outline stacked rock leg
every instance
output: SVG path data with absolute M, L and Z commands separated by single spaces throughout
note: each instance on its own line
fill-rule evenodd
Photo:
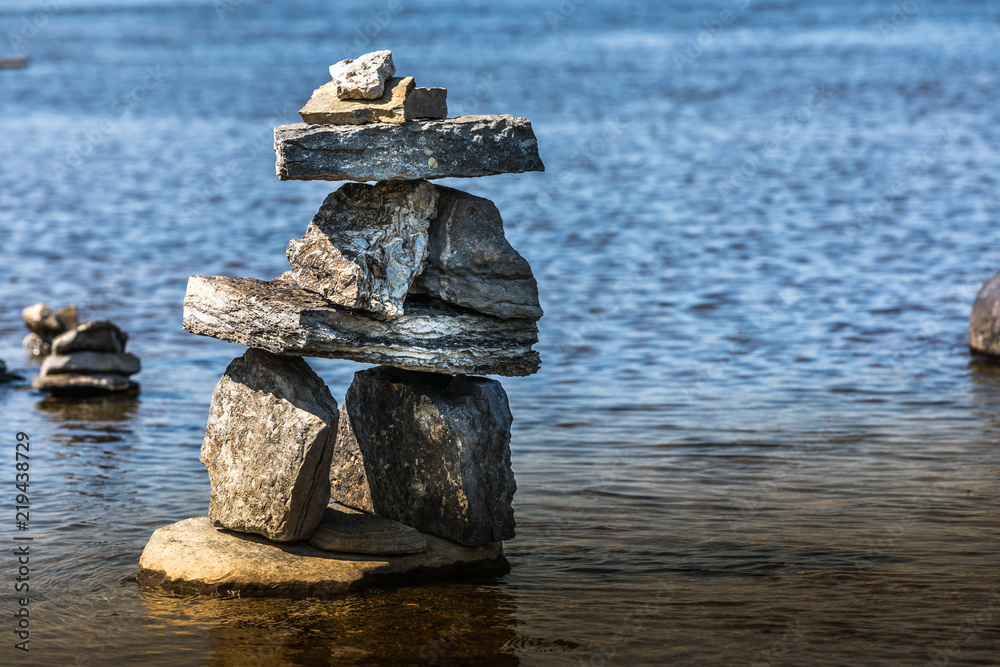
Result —
M 501 543 L 514 537 L 513 497 L 516 487 L 510 463 L 511 415 L 503 386 L 481 375 L 523 376 L 538 372 L 537 321 L 542 314 L 530 265 L 507 242 L 498 208 L 486 199 L 431 183 L 431 179 L 543 170 L 529 121 L 509 116 L 475 116 L 447 119 L 445 89 L 416 87 L 412 77 L 398 77 L 387 50 L 331 66 L 331 81 L 318 88 L 300 113 L 305 123 L 275 128 L 276 173 L 281 180 L 371 181 L 375 184 L 348 183 L 328 196 L 301 237 L 288 242 L 289 271 L 273 280 L 192 276 L 184 301 L 184 329 L 251 347 L 230 366 L 214 395 L 202 456 L 213 484 L 209 515 L 156 530 L 141 559 L 140 581 L 183 590 L 297 594 L 347 592 L 367 583 L 475 570 L 506 570 Z M 340 409 L 325 386 L 299 356 L 338 358 L 379 365 L 357 373 Z

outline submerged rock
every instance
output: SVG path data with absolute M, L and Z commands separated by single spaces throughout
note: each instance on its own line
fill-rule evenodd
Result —
M 529 264 L 505 239 L 502 216 L 493 202 L 452 188 L 436 186 L 439 196 L 436 217 L 430 222 L 428 252 L 424 270 L 413 283 L 412 292 L 428 295 L 490 315 L 506 318 L 523 318 L 538 319 L 543 315 L 538 298 L 537 284 Z
M 530 348 L 537 342 L 537 324 L 529 319 L 501 319 L 479 314 L 434 300 L 407 299 L 406 314 L 394 320 L 385 320 L 361 311 L 352 311 L 329 302 L 284 277 L 268 282 L 247 278 L 193 276 L 189 280 L 185 297 L 183 326 L 187 331 L 281 354 L 349 359 L 355 361 L 442 373 L 520 376 L 537 372 L 540 362 L 538 353 Z
M 325 384 L 301 358 L 277 356 L 262 350 L 250 349 L 231 363 L 214 391 L 200 459 L 208 470 L 212 489 L 209 516 L 218 525 L 241 532 L 257 533 L 276 541 L 292 541 L 309 538 L 320 522 L 330 496 L 328 473 L 337 431 L 338 407 Z
M 331 469 L 350 476 L 365 476 L 371 499 L 348 484 L 335 485 L 341 495 L 333 497 L 345 505 L 404 523 L 418 530 L 471 546 L 513 538 L 515 523 L 511 504 L 516 486 L 510 463 L 511 414 L 505 392 L 499 382 L 486 378 L 419 373 L 380 367 L 357 372 L 344 403 L 350 432 L 340 433 Z
M 311 545 L 323 550 L 350 553 L 387 554 L 400 554 L 421 553 L 427 550 L 427 539 L 413 528 L 392 520 L 358 511 L 336 503 L 331 503 L 327 508 L 320 524 L 308 541 Z
M 377 122 L 398 123 L 418 119 L 439 119 L 447 117 L 446 88 L 416 88 L 413 77 L 390 79 L 382 97 L 368 101 L 342 100 L 336 95 L 336 85 L 332 82 L 315 90 L 310 101 L 298 112 L 305 123 L 336 125 L 355 125 Z
M 396 73 L 390 49 L 365 54 L 355 59 L 346 59 L 334 64 L 329 67 L 331 82 L 335 95 L 342 100 L 350 100 L 354 99 L 369 100 L 380 98 L 383 94 L 386 80 Z
M 984 284 L 978 293 L 974 302 L 970 319 L 968 331 L 968 342 L 971 352 L 1000 357 L 1000 273 L 997 273 Z
M 132 353 L 113 353 L 81 351 L 65 354 L 54 354 L 47 357 L 43 363 L 40 371 L 42 375 L 76 373 L 110 373 L 128 375 L 139 373 L 141 369 L 140 359 Z
M 115 324 L 107 320 L 100 320 L 83 323 L 56 337 L 52 342 L 51 353 L 58 355 L 65 355 L 73 352 L 84 351 L 110 353 L 123 353 L 129 336 Z
M 403 302 L 415 277 L 422 269 L 427 250 L 429 220 L 435 216 L 438 197 L 436 187 L 425 181 L 388 181 L 373 186 L 357 183 L 347 184 L 328 196 L 310 224 L 304 238 L 291 240 L 287 248 L 287 256 L 292 268 L 288 275 L 302 287 L 321 295 L 329 301 L 351 308 L 397 317 L 403 315 Z
M 466 116 L 454 119 L 413 121 L 399 124 L 371 123 L 360 125 L 333 125 L 295 124 L 275 127 L 276 172 L 280 180 L 377 181 L 395 179 L 433 179 L 449 177 L 473 177 L 544 170 L 530 121 L 506 115 Z

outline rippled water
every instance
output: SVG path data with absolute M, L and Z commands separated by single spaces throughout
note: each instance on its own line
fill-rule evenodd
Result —
M 488 664 L 1000 664 L 1000 370 L 969 359 L 964 336 L 974 291 L 1000 267 L 996 245 L 1000 128 L 998 3 L 748 1 L 627 3 L 598 0 L 540 3 L 341 2 L 9 0 L 0 6 L 0 48 L 33 56 L 27 70 L 0 70 L 0 357 L 29 378 L 35 372 L 20 350 L 22 306 L 76 302 L 88 317 L 109 317 L 125 326 L 144 365 L 138 400 L 54 403 L 23 384 L 0 386 L 6 480 L 12 480 L 14 433 L 32 436 L 31 654 L 13 650 L 12 557 L 3 558 L 3 664 L 153 665 Z M 546 315 L 541 324 L 542 372 L 530 378 L 504 380 L 515 417 L 513 444 L 518 537 L 506 546 L 513 570 L 504 577 L 377 590 L 337 601 L 191 599 L 140 589 L 131 579 L 147 537 L 157 527 L 206 512 L 210 490 L 198 453 L 213 386 L 241 348 L 181 331 L 183 285 L 191 273 L 273 277 L 285 269 L 284 244 L 301 232 L 332 186 L 274 179 L 271 126 L 290 121 L 333 61 L 373 48 L 393 48 L 398 69 L 422 85 L 448 87 L 452 113 L 510 113 L 532 119 L 547 172 L 447 183 L 494 200 L 505 215 L 509 238 L 535 268 Z M 358 365 L 318 359 L 313 365 L 340 399 Z M 13 484 L 6 484 L 2 540 L 13 545 Z

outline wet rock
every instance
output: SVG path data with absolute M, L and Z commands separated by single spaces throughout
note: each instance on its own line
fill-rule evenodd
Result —
M 232 361 L 213 393 L 207 429 L 201 452 L 201 461 L 208 469 L 212 489 L 209 516 L 218 525 L 241 532 L 257 533 L 276 541 L 291 541 L 309 538 L 319 524 L 330 496 L 328 473 L 337 431 L 338 407 L 325 384 L 301 358 L 275 356 L 263 350 L 249 349 L 243 356 Z
M 529 264 L 505 239 L 501 215 L 492 201 L 450 188 L 437 186 L 439 196 L 437 217 L 430 224 L 428 253 L 424 270 L 413 283 L 412 291 L 433 296 L 442 300 L 498 317 L 539 319 L 543 315 L 538 298 L 537 284 Z
M 21 376 L 7 372 L 7 367 L 4 361 L 0 359 L 0 383 L 4 383 L 16 380 L 24 379 Z
M 347 506 L 402 522 L 418 530 L 471 546 L 513 538 L 515 523 L 511 504 L 516 485 L 510 466 L 510 430 L 512 419 L 505 392 L 499 382 L 484 378 L 408 372 L 380 366 L 356 373 L 344 403 L 354 438 L 338 439 L 333 466 L 342 470 L 359 461 L 370 488 L 370 504 L 348 485 L 341 485 L 341 495 L 334 498 Z
M 79 351 L 103 352 L 108 353 L 123 353 L 129 336 L 113 322 L 105 320 L 84 323 L 56 337 L 52 342 L 51 354 L 63 355 Z
M 138 357 L 130 353 L 110 353 L 82 351 L 65 354 L 56 354 L 47 357 L 43 363 L 40 371 L 42 375 L 76 373 L 109 373 L 127 375 L 139 373 L 141 368 L 140 361 Z
M 44 339 L 51 339 L 65 331 L 66 329 L 63 323 L 51 309 L 45 303 L 37 303 L 22 310 L 22 318 L 25 325 L 31 332 Z
M 383 50 L 366 54 L 356 59 L 346 59 L 330 66 L 329 70 L 335 95 L 341 100 L 372 100 L 380 98 L 383 94 L 386 80 L 395 74 L 395 68 L 390 50 Z
M 473 548 L 461 546 L 427 535 L 427 552 L 410 555 L 380 555 L 343 554 L 338 557 L 303 542 L 278 544 L 255 535 L 233 533 L 217 527 L 206 517 L 189 519 L 155 530 L 141 555 L 137 577 L 141 585 L 159 587 L 182 593 L 228 596 L 272 596 L 329 598 L 363 590 L 367 586 L 412 582 L 464 573 L 505 573 L 510 569 L 499 543 Z
M 280 180 L 376 181 L 392 179 L 434 179 L 448 177 L 471 177 L 544 170 L 531 124 L 526 119 L 503 115 L 491 116 L 467 116 L 452 119 L 413 121 L 399 124 L 375 123 L 360 125 L 331 125 L 297 124 L 275 127 L 276 172 Z
M 355 361 L 443 373 L 519 376 L 537 372 L 540 364 L 539 354 L 531 349 L 537 341 L 537 324 L 529 319 L 502 319 L 483 315 L 435 301 L 410 297 L 406 303 L 406 314 L 394 320 L 387 320 L 332 304 L 284 277 L 268 282 L 247 278 L 193 276 L 189 279 L 184 305 L 184 327 L 187 331 L 281 354 L 349 359 Z
M 350 553 L 389 554 L 402 554 L 421 553 L 427 550 L 427 539 L 413 528 L 392 520 L 358 511 L 333 502 L 328 507 L 318 528 L 308 540 L 310 545 L 323 550 Z
M 376 122 L 399 123 L 420 118 L 439 119 L 447 117 L 446 88 L 416 88 L 412 77 L 390 79 L 383 95 L 376 100 L 366 101 L 342 100 L 337 97 L 334 83 L 327 84 L 315 91 L 309 101 L 298 113 L 306 123 L 333 125 L 356 125 Z
M 22 345 L 31 357 L 43 357 L 51 354 L 51 340 L 42 337 L 34 333 L 30 333 L 22 340 Z
M 968 341 L 970 349 L 973 353 L 984 354 L 1000 358 L 1000 273 L 997 273 L 984 284 L 978 293 L 974 302 L 968 330 Z
M 287 247 L 287 256 L 292 268 L 289 275 L 299 285 L 343 306 L 397 317 L 403 314 L 403 302 L 415 276 L 422 270 L 427 248 L 429 220 L 436 214 L 437 190 L 427 181 L 388 181 L 373 186 L 356 183 L 347 184 L 328 196 L 301 239 L 292 240 Z
M 40 375 L 33 383 L 33 387 L 57 397 L 80 396 L 87 396 L 126 392 L 133 393 L 139 390 L 139 384 L 131 380 L 126 375 L 107 373 L 81 374 L 62 374 Z

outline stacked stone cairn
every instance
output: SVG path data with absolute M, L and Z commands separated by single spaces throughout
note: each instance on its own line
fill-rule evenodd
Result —
M 530 265 L 506 242 L 501 215 L 492 201 L 429 182 L 433 179 L 544 170 L 529 121 L 509 116 L 470 116 L 448 119 L 444 88 L 416 88 L 412 77 L 397 77 L 389 50 L 332 65 L 330 81 L 318 89 L 300 113 L 305 123 L 276 127 L 277 176 L 282 180 L 354 181 L 328 195 L 302 237 L 291 241 L 285 250 L 292 269 L 273 280 L 195 276 L 188 282 L 183 325 L 187 331 L 248 346 L 246 353 L 232 362 L 214 392 L 201 457 L 209 472 L 212 491 L 208 517 L 189 519 L 155 531 L 140 560 L 140 582 L 182 590 L 274 594 L 328 594 L 391 578 L 507 567 L 501 543 L 514 536 L 513 496 L 516 486 L 510 463 L 511 414 L 502 384 L 480 375 L 524 376 L 538 371 L 537 322 L 542 314 Z M 357 372 L 341 406 L 301 357 L 343 358 L 379 366 Z
M 138 356 L 125 351 L 128 335 L 114 323 L 104 320 L 80 323 L 77 309 L 73 304 L 54 312 L 42 302 L 22 310 L 22 318 L 29 332 L 22 344 L 33 358 L 43 358 L 39 377 L 33 382 L 34 387 L 55 396 L 88 396 L 137 392 L 140 386 L 129 378 L 142 369 Z

